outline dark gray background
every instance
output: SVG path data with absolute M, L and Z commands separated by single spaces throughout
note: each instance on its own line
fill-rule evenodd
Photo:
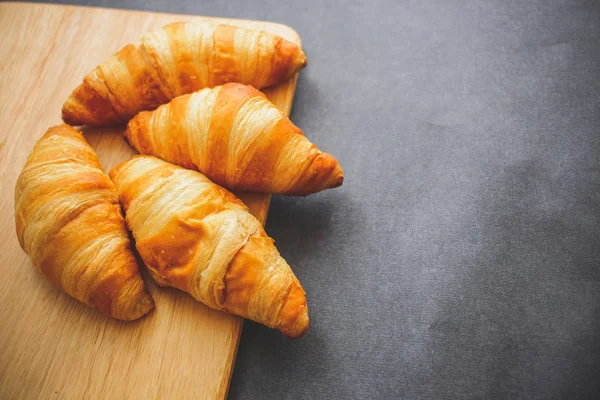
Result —
M 268 20 L 289 24 L 300 33 L 310 64 L 300 75 L 291 119 L 323 150 L 334 154 L 346 169 L 344 186 L 306 198 L 275 197 L 266 227 L 307 291 L 312 325 L 306 337 L 293 342 L 251 321 L 245 324 L 230 390 L 231 398 L 598 398 L 600 385 L 600 2 L 579 0 L 468 1 L 448 0 L 358 2 L 289 0 L 183 1 L 95 0 L 86 4 L 157 11 Z

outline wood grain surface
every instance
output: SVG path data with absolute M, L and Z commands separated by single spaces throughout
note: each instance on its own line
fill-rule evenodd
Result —
M 86 307 L 51 285 L 33 266 L 18 244 L 14 226 L 13 199 L 15 182 L 33 145 L 50 126 L 60 123 L 60 112 L 63 101 L 90 70 L 129 42 L 137 42 L 142 34 L 170 22 L 197 19 L 219 21 L 241 26 L 269 31 L 299 43 L 298 35 L 289 27 L 274 23 L 53 5 L 0 3 L 0 176 L 0 266 L 3 270 L 0 285 L 0 398 L 38 399 L 125 398 L 222 398 L 226 396 L 242 327 L 242 319 L 207 308 L 183 292 L 148 284 L 156 303 L 156 309 L 137 322 L 119 322 Z M 122 127 L 83 130 L 85 135 L 97 152 L 106 171 L 135 153 L 121 138 Z M 296 83 L 295 77 L 287 82 L 265 91 L 269 98 L 289 116 Z M 264 224 L 269 204 L 270 196 L 239 194 Z

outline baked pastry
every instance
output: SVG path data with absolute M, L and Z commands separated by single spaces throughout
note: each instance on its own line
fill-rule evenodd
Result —
M 261 92 L 250 86 L 236 83 L 231 83 L 179 97 L 153 111 L 141 112 L 130 121 L 124 134 L 129 143 L 140 153 L 155 156 L 183 167 L 200 171 L 216 183 L 233 190 L 292 195 L 305 195 L 342 185 L 343 171 L 337 160 L 332 156 L 317 149 L 288 118 L 283 115 Z
M 129 44 L 88 74 L 63 105 L 62 113 L 64 121 L 73 125 L 104 125 L 124 123 L 140 111 L 152 109 L 178 96 L 207 87 L 211 87 L 233 81 L 250 84 L 258 88 L 274 85 L 287 79 L 306 65 L 306 57 L 299 46 L 280 37 L 266 32 L 230 26 L 198 22 L 182 22 L 169 24 L 158 30 L 144 35 L 139 45 Z
M 29 256 L 33 264 L 52 282 L 68 294 L 87 305 L 116 318 L 124 320 L 133 320 L 141 317 L 154 307 L 154 302 L 145 287 L 134 255 L 114 184 L 102 170 L 101 165 L 93 149 L 79 132 L 66 124 L 49 129 L 34 147 L 17 181 L 15 192 L 15 215 L 17 235 L 21 246 Z
M 198 172 L 182 168 L 151 156 L 137 156 L 115 167 L 110 174 L 115 184 L 139 253 L 158 285 L 175 287 L 187 292 L 209 307 L 238 315 L 278 329 L 290 338 L 300 337 L 307 330 L 309 323 L 307 304 L 304 290 L 288 265 L 280 255 L 258 220 L 252 216 L 245 205 L 230 192 L 214 183 Z

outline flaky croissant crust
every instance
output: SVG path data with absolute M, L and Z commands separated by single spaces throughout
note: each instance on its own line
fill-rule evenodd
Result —
M 125 211 L 127 223 L 134 236 L 137 248 L 152 276 L 159 284 L 179 288 L 210 307 L 239 315 L 280 330 L 286 335 L 293 338 L 299 337 L 307 330 L 309 323 L 305 293 L 289 266 L 281 256 L 257 219 L 250 214 L 246 206 L 231 193 L 196 171 L 188 170 L 150 156 L 138 156 L 114 168 L 110 174 L 115 184 Z
M 104 313 L 123 320 L 137 319 L 152 309 L 154 304 L 144 285 L 134 256 L 114 185 L 104 172 L 94 151 L 81 134 L 68 125 L 61 125 L 49 129 L 34 147 L 17 181 L 15 192 L 15 218 L 17 235 L 21 246 L 29 256 L 33 264 L 52 282 L 71 296 Z
M 341 185 L 344 177 L 342 168 L 334 157 L 321 151 L 304 136 L 301 131 L 268 100 L 263 93 L 250 86 L 237 83 L 230 83 L 225 85 L 178 97 L 154 111 L 141 112 L 130 121 L 124 134 L 129 143 L 140 153 L 155 156 L 184 167 L 198 170 L 215 182 L 230 189 L 267 193 L 293 195 L 305 195 Z
M 73 125 L 106 125 L 126 122 L 139 111 L 153 109 L 180 95 L 229 82 L 241 82 L 260 88 L 276 84 L 290 77 L 306 65 L 306 57 L 299 46 L 280 37 L 266 32 L 230 26 L 198 22 L 173 23 L 143 36 L 139 45 L 129 44 L 87 75 L 82 84 L 75 89 L 63 106 L 62 113 L 64 121 Z

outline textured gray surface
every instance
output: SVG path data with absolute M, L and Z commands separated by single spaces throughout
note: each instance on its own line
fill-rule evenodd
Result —
M 235 0 L 226 2 L 99 0 L 88 4 L 146 10 L 270 20 L 289 24 L 299 32 L 310 61 L 299 80 L 292 118 L 319 147 L 337 156 L 346 170 L 344 187 L 307 198 L 273 198 L 267 229 L 307 290 L 312 325 L 305 338 L 293 342 L 252 322 L 245 323 L 229 398 L 591 398 L 600 396 L 600 10 L 600 2 L 579 0 L 468 1 L 448 0 L 349 2 Z

